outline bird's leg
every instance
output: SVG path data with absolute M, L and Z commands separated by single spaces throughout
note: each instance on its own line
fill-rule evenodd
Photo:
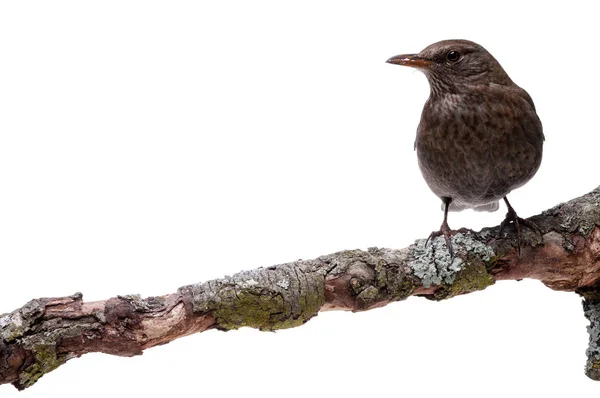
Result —
M 518 216 L 516 212 L 510 204 L 506 196 L 505 195 L 504 201 L 507 206 L 508 211 L 505 218 L 500 225 L 500 229 L 499 233 L 502 237 L 502 233 L 505 227 L 512 222 L 514 224 L 517 236 L 518 246 L 518 253 L 520 256 L 521 242 L 521 224 L 539 233 L 543 240 L 543 234 L 540 228 L 534 223 L 528 219 L 524 219 Z
M 453 232 L 450 228 L 447 222 L 447 219 L 449 207 L 453 199 L 449 197 L 443 197 L 442 199 L 445 205 L 444 210 L 444 218 L 439 231 L 433 231 L 429 236 L 425 243 L 426 246 L 430 239 L 440 236 L 444 236 L 445 241 L 449 251 L 451 257 L 453 257 L 453 252 L 452 243 L 450 238 Z

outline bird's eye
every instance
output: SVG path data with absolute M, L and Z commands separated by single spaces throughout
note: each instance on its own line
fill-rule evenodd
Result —
M 461 56 L 460 52 L 453 50 L 448 53 L 446 57 L 450 62 L 457 62 L 461 57 Z

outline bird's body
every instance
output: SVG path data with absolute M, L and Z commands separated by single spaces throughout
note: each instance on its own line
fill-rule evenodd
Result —
M 544 138 L 541 124 L 531 97 L 511 80 L 495 58 L 480 45 L 466 40 L 447 40 L 432 44 L 417 54 L 402 55 L 391 58 L 388 62 L 417 68 L 425 74 L 430 84 L 430 96 L 425 104 L 417 131 L 415 146 L 421 171 L 430 189 L 442 200 L 445 213 L 444 221 L 438 235 L 443 234 L 449 243 L 450 230 L 447 224 L 447 210 L 461 210 L 469 208 L 479 211 L 496 211 L 500 199 L 504 199 L 509 209 L 505 222 L 514 222 L 519 233 L 519 222 L 537 229 L 532 223 L 518 217 L 506 199 L 508 193 L 523 185 L 533 177 L 541 163 Z
M 461 210 L 467 208 L 491 211 L 498 210 L 498 202 L 512 190 L 521 186 L 531 179 L 541 164 L 543 137 L 541 124 L 527 93 L 515 85 L 505 86 L 496 84 L 472 88 L 465 93 L 455 94 L 433 92 L 423 109 L 421 121 L 418 127 L 415 145 L 422 174 L 430 189 L 440 198 L 448 197 L 452 199 L 450 210 Z

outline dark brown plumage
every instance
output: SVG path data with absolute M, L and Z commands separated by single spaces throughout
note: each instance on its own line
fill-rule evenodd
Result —
M 530 95 L 512 81 L 495 58 L 480 45 L 466 40 L 447 40 L 432 44 L 417 54 L 400 55 L 389 59 L 388 63 L 414 67 L 424 72 L 430 84 L 430 96 L 424 106 L 415 143 L 420 169 L 427 184 L 436 195 L 442 199 L 445 215 L 440 231 L 432 233 L 432 236 L 444 235 L 448 246 L 452 252 L 449 236 L 452 232 L 447 223 L 447 212 L 470 208 L 479 211 L 496 211 L 499 207 L 499 200 L 504 199 L 509 211 L 501 227 L 513 221 L 520 239 L 520 223 L 540 231 L 535 224 L 518 217 L 506 198 L 507 194 L 529 181 L 537 171 L 541 162 L 544 137 L 541 124 Z

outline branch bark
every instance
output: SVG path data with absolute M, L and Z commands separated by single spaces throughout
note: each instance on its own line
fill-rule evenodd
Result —
M 11 313 L 0 315 L 0 384 L 11 383 L 20 390 L 32 386 L 40 377 L 70 360 L 92 351 L 122 356 L 139 355 L 147 348 L 167 343 L 177 338 L 210 329 L 231 330 L 246 326 L 268 331 L 299 326 L 322 311 L 331 310 L 364 311 L 415 296 L 439 300 L 484 289 L 499 280 L 531 278 L 540 280 L 551 289 L 576 292 L 582 296 L 585 316 L 590 320 L 590 341 L 586 373 L 591 379 L 600 380 L 600 186 L 588 194 L 557 206 L 531 218 L 543 231 L 543 241 L 534 232 L 524 231 L 524 244 L 518 257 L 515 232 L 509 231 L 499 238 L 499 227 L 486 228 L 476 233 L 459 233 L 452 238 L 456 257 L 450 257 L 442 237 L 434 239 L 426 246 L 424 238 L 401 250 L 374 248 L 366 250 L 349 250 L 305 260 L 242 272 L 230 277 L 182 287 L 175 293 L 157 297 L 142 298 L 138 295 L 120 296 L 97 302 L 84 302 L 80 293 L 67 297 L 35 299 Z

